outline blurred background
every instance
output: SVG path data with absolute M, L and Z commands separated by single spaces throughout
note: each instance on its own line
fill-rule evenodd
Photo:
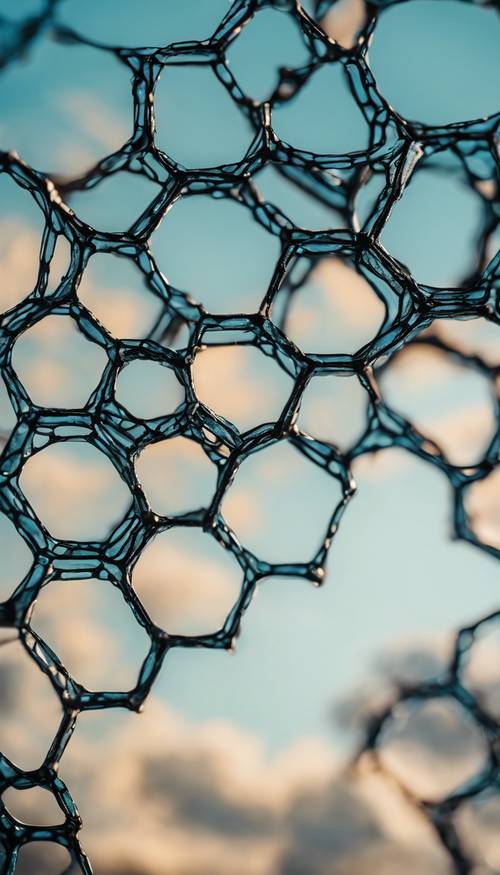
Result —
M 324 587 L 289 577 L 262 580 L 233 652 L 178 649 L 169 653 L 141 715 L 118 709 L 83 713 L 59 769 L 85 821 L 80 837 L 98 875 L 363 875 L 377 868 L 382 875 L 444 875 L 455 870 L 417 800 L 443 798 L 477 774 L 489 757 L 483 732 L 455 700 L 445 698 L 399 705 L 380 740 L 380 763 L 363 756 L 356 770 L 347 768 L 363 738 L 368 718 L 396 700 L 401 686 L 438 677 L 452 660 L 455 631 L 498 609 L 498 560 L 468 543 L 452 540 L 452 487 L 439 468 L 400 448 L 355 459 L 352 470 L 357 487 L 330 552 Z M 73 179 L 122 145 L 131 134 L 132 103 L 128 71 L 110 52 L 56 41 L 48 27 L 0 72 L 0 145 L 57 180 Z M 382 94 L 406 118 L 443 125 L 493 113 L 497 109 L 500 23 L 494 10 L 451 0 L 420 0 L 393 5 L 381 14 L 368 58 Z M 256 312 L 280 253 L 279 241 L 236 202 L 199 196 L 176 203 L 151 237 L 152 253 L 168 281 L 214 313 Z M 286 444 L 279 444 L 244 461 L 224 501 L 223 514 L 244 545 L 269 562 L 307 562 L 319 547 L 338 496 L 337 483 Z M 428 343 L 410 345 L 381 369 L 378 380 L 385 401 L 440 447 L 449 463 L 467 468 L 481 460 L 498 427 L 494 384 L 486 374 Z M 130 689 L 135 683 L 149 641 L 117 589 L 96 580 L 50 581 L 35 603 L 32 624 L 78 680 L 91 690 Z M 477 192 L 464 180 L 452 154 L 417 174 L 387 222 L 381 242 L 420 282 L 442 287 L 458 286 L 471 270 L 491 186 Z M 242 574 L 235 560 L 199 529 L 172 529 L 148 543 L 133 571 L 132 583 L 155 623 L 175 633 L 200 634 L 220 628 L 239 590 Z M 52 445 L 28 461 L 21 477 L 21 489 L 54 538 L 96 539 L 120 520 L 130 501 L 128 489 L 104 455 L 88 444 L 69 441 Z M 165 67 L 155 94 L 158 146 L 189 168 L 240 160 L 252 140 L 252 130 L 208 67 Z M 287 334 L 303 350 L 353 352 L 374 335 L 380 323 L 379 300 L 348 264 L 323 259 L 291 306 Z M 103 45 L 161 45 L 209 36 L 229 7 L 227 0 L 63 2 L 57 11 L 58 22 Z M 107 361 L 103 348 L 85 338 L 69 316 L 50 315 L 18 338 L 12 365 L 35 405 L 82 408 L 97 385 Z M 196 356 L 192 374 L 198 398 L 242 430 L 279 418 L 293 382 L 277 364 L 251 346 L 209 347 Z M 36 768 L 44 758 L 61 716 L 50 683 L 7 630 L 0 651 L 0 747 L 22 769 Z M 272 121 L 279 136 L 300 148 L 336 152 L 364 149 L 369 131 L 344 82 L 320 71 L 293 102 L 277 108 Z M 99 253 L 92 257 L 77 293 L 80 300 L 117 338 L 145 338 L 163 309 L 130 259 Z M 135 467 L 150 505 L 159 514 L 181 513 L 210 503 L 216 471 L 197 443 L 180 436 L 145 447 Z M 23 300 L 36 283 L 44 215 L 26 192 L 0 173 L 0 308 L 4 312 Z M 307 61 L 306 47 L 288 15 L 265 8 L 249 23 L 228 54 L 231 70 L 244 91 L 259 102 L 272 94 L 279 66 L 299 67 Z M 356 377 L 314 377 L 305 393 L 297 424 L 305 431 L 348 452 L 365 430 L 367 395 Z M 144 176 L 121 173 L 65 199 L 77 215 L 99 231 L 125 231 L 159 192 Z M 172 373 L 152 363 L 134 362 L 121 372 L 115 396 L 135 417 L 149 419 L 176 409 L 184 392 Z M 461 807 L 455 823 L 478 874 L 500 872 L 500 797 L 487 792 Z M 252 178 L 260 194 L 301 228 L 342 228 L 344 219 L 268 167 Z M 500 712 L 500 625 L 482 627 L 467 667 L 466 682 L 498 719 Z M 480 319 L 468 322 L 439 321 L 433 335 L 493 367 L 500 364 L 499 327 Z M 7 599 L 31 568 L 33 556 L 10 520 L 0 516 L 0 599 Z M 471 491 L 468 509 L 477 538 L 500 549 L 500 481 L 494 473 Z M 56 803 L 44 790 L 10 790 L 3 795 L 10 812 L 26 822 L 52 825 L 62 818 Z M 348 47 L 366 18 L 361 0 L 340 0 L 321 19 L 326 32 Z M 23 848 L 16 872 L 57 875 L 68 862 L 62 846 L 35 842 Z M 42 7 L 31 0 L 0 0 L 0 37 Z M 16 421 L 5 386 L 0 381 L 0 430 L 6 443 Z M 69 262 L 63 242 L 51 262 L 50 282 L 55 289 Z M 376 175 L 360 196 L 360 220 L 376 196 Z

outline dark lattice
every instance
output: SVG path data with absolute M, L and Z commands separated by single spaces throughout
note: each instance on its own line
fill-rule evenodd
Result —
M 453 496 L 454 535 L 499 558 L 500 550 L 479 540 L 469 524 L 464 500 L 473 483 L 488 477 L 499 461 L 500 429 L 474 468 L 453 467 L 439 448 L 383 402 L 372 367 L 388 363 L 405 344 L 426 342 L 442 347 L 488 377 L 498 406 L 499 368 L 449 347 L 432 330 L 434 320 L 479 318 L 500 324 L 499 257 L 487 262 L 488 243 L 495 227 L 495 201 L 482 193 L 481 182 L 491 179 L 497 188 L 496 138 L 499 116 L 439 127 L 405 120 L 383 99 L 370 69 L 366 52 L 380 15 L 397 0 L 378 0 L 367 6 L 367 21 L 352 49 L 345 49 L 327 36 L 318 23 L 333 1 L 316 2 L 316 21 L 295 0 L 237 0 L 210 38 L 143 50 L 96 45 L 129 70 L 134 104 L 133 134 L 125 144 L 77 180 L 52 180 L 28 166 L 16 154 L 0 152 L 0 170 L 34 198 L 45 217 L 38 281 L 30 295 L 0 318 L 0 365 L 18 421 L 1 452 L 1 507 L 35 555 L 32 570 L 0 607 L 0 625 L 16 630 L 27 652 L 48 677 L 60 699 L 64 717 L 41 768 L 27 774 L 3 756 L 0 762 L 0 790 L 41 786 L 54 793 L 67 818 L 61 827 L 39 828 L 20 825 L 1 804 L 0 814 L 6 858 L 1 871 L 12 874 L 20 846 L 32 840 L 51 840 L 66 847 L 78 872 L 92 873 L 78 839 L 80 821 L 72 796 L 58 776 L 58 766 L 81 711 L 121 706 L 137 712 L 145 700 L 168 652 L 175 647 L 230 648 L 258 581 L 271 575 L 299 576 L 320 584 L 328 551 L 355 486 L 350 470 L 351 461 L 367 453 L 398 445 L 438 468 L 448 478 Z M 280 240 L 281 255 L 257 313 L 213 316 L 184 292 L 171 286 L 159 271 L 147 241 L 173 202 L 201 194 L 234 200 L 250 211 L 255 221 Z M 220 513 L 222 498 L 243 459 L 278 441 L 288 441 L 340 484 L 342 495 L 315 555 L 303 564 L 269 565 L 240 544 Z M 151 642 L 135 688 L 126 692 L 90 692 L 74 681 L 49 646 L 30 628 L 31 609 L 42 586 L 59 578 L 95 577 L 119 588 Z M 459 288 L 447 289 L 418 284 L 406 269 L 378 241 L 392 209 L 414 176 L 445 152 L 454 156 L 463 178 L 483 203 L 484 221 L 475 264 Z M 153 624 L 131 585 L 131 569 L 153 535 L 174 526 L 200 526 L 236 558 L 242 573 L 241 593 L 221 630 L 198 638 L 171 634 Z M 18 487 L 23 463 L 44 446 L 67 439 L 88 441 L 108 456 L 134 498 L 127 514 L 103 542 L 72 542 L 53 539 Z M 255 131 L 253 142 L 241 162 L 212 168 L 185 169 L 155 144 L 154 100 L 156 83 L 165 65 L 207 64 Z M 331 254 L 348 259 L 385 304 L 385 319 L 376 336 L 354 354 L 304 354 L 287 337 L 287 307 L 274 308 L 277 293 L 291 297 L 298 285 L 289 272 L 298 255 L 311 265 Z M 278 420 L 243 433 L 198 402 L 190 373 L 192 360 L 210 332 L 210 343 L 223 343 L 235 329 L 294 379 L 294 388 Z M 32 403 L 11 364 L 12 348 L 19 335 L 49 314 L 71 314 L 82 334 L 105 350 L 109 360 L 96 391 L 82 410 L 46 409 Z M 313 154 L 281 141 L 273 129 L 272 108 L 294 99 L 316 69 L 323 65 L 341 65 L 370 132 L 368 148 L 349 154 Z M 185 435 L 199 443 L 219 473 L 212 505 L 178 517 L 160 517 L 151 511 L 134 471 L 134 458 L 147 444 L 175 435 Z M 119 254 L 132 260 L 163 307 L 163 317 L 145 340 L 115 340 L 78 298 L 78 286 L 89 259 L 97 252 Z M 399 699 L 451 696 L 459 700 L 488 739 L 490 755 L 486 768 L 465 787 L 438 803 L 418 802 L 427 811 L 458 873 L 470 872 L 472 867 L 453 824 L 459 805 L 488 788 L 499 790 L 499 725 L 467 688 L 461 673 L 477 627 L 460 631 L 454 659 L 444 678 L 412 688 L 402 688 Z M 271 100 L 260 105 L 244 94 L 227 65 L 226 52 L 255 13 L 274 6 L 295 20 L 310 57 L 300 69 L 281 69 Z M 313 375 L 356 375 L 367 393 L 367 418 L 365 432 L 347 454 L 302 432 L 296 423 L 302 395 Z M 125 233 L 103 233 L 86 225 L 63 202 L 72 192 L 91 188 L 123 169 L 160 184 L 160 192 Z M 172 414 L 147 422 L 132 417 L 113 397 L 119 370 L 132 359 L 150 359 L 172 369 L 185 389 L 185 402 Z M 314 232 L 294 225 L 276 206 L 261 199 L 254 173 L 272 163 L 285 178 L 340 215 L 348 228 Z M 0 19 L 0 66 L 9 66 L 47 28 L 68 44 L 96 44 L 57 24 L 58 0 L 48 0 L 44 13 L 16 25 Z M 356 194 L 373 173 L 382 174 L 386 184 L 360 230 L 354 207 Z M 71 264 L 55 291 L 47 293 L 50 262 L 60 235 L 71 245 Z M 381 729 L 393 712 L 389 707 L 371 723 L 364 748 L 376 750 Z M 189 327 L 189 344 L 176 352 L 170 348 L 181 326 Z

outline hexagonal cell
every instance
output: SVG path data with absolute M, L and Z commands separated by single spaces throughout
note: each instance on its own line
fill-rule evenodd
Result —
M 192 368 L 196 394 L 200 401 L 236 425 L 240 431 L 245 431 L 261 423 L 277 421 L 293 388 L 293 381 L 277 364 L 273 359 L 263 354 L 258 348 L 251 346 L 222 346 L 206 348 L 196 356 Z
M 497 47 L 500 37 L 500 23 L 493 9 L 484 9 L 477 6 L 446 0 L 436 4 L 429 0 L 421 0 L 417 3 L 395 4 L 380 17 L 370 48 L 370 65 L 382 94 L 404 116 L 431 124 L 446 124 L 484 116 L 497 111 L 498 99 L 494 83 L 499 80 L 500 68 Z M 415 70 L 421 70 L 423 74 L 417 78 L 414 74 Z M 425 65 L 421 65 L 424 51 Z M 467 64 L 462 63 L 466 56 Z
M 35 841 L 21 846 L 15 871 L 16 875 L 31 875 L 35 872 L 39 875 L 59 875 L 68 871 L 68 875 L 77 875 L 77 868 L 69 868 L 71 861 L 68 850 L 61 845 L 53 842 L 43 841 Z
M 33 561 L 33 557 L 28 547 L 17 531 L 14 525 L 4 514 L 0 514 L 0 554 L 3 558 L 0 567 L 0 602 L 8 599 L 28 572 Z
M 216 631 L 223 626 L 226 617 L 239 595 L 242 573 L 234 557 L 211 537 L 198 529 L 177 528 L 159 534 L 147 545 L 133 571 L 132 582 L 141 600 L 155 622 L 172 634 L 196 635 L 207 634 Z
M 37 826 L 50 826 L 59 824 L 64 821 L 64 815 L 53 794 L 45 788 L 35 787 L 19 790 L 10 786 L 3 794 L 2 799 L 11 815 L 21 822 Z
M 368 126 L 349 88 L 344 68 L 338 63 L 322 65 L 310 78 L 294 100 L 275 107 L 272 120 L 274 130 L 281 139 L 298 149 L 326 154 L 341 154 L 367 148 L 369 131 Z M 330 110 L 324 111 L 327 106 Z
M 0 702 L 2 714 L 0 725 L 0 748 L 4 754 L 24 770 L 39 768 L 57 731 L 62 715 L 61 706 L 48 678 L 27 653 L 19 640 L 14 640 L 0 646 Z
M 107 457 L 89 443 L 69 440 L 62 443 L 52 444 L 29 458 L 23 467 L 20 479 L 21 489 L 39 517 L 54 537 L 62 539 L 91 540 L 104 540 L 113 526 L 121 519 L 131 501 L 130 492 Z
M 33 291 L 38 277 L 40 244 L 45 224 L 43 214 L 27 191 L 21 188 L 6 173 L 0 173 L 0 201 L 1 205 L 0 218 L 0 311 L 6 311 L 17 304 Z
M 319 230 L 345 227 L 346 223 L 343 217 L 334 209 L 325 205 L 313 196 L 308 194 L 290 180 L 286 178 L 272 165 L 268 164 L 257 174 L 253 178 L 263 198 L 281 210 L 289 220 L 299 227 L 312 230 Z
M 252 99 L 261 101 L 269 99 L 278 82 L 279 67 L 301 67 L 309 60 L 309 54 L 293 17 L 275 9 L 263 9 L 247 24 L 229 49 L 228 58 L 232 72 L 244 93 Z
M 480 373 L 453 360 L 448 354 L 431 346 L 418 344 L 408 346 L 394 358 L 389 367 L 382 372 L 379 380 L 385 402 L 398 413 L 411 421 L 422 434 L 438 444 L 450 462 L 455 465 L 468 466 L 480 460 L 496 430 L 496 422 L 491 392 L 488 380 Z
M 419 170 L 417 165 L 417 170 L 401 199 L 397 202 L 382 232 L 381 240 L 391 255 L 406 265 L 418 282 L 445 287 L 458 285 L 473 266 L 476 257 L 477 235 L 482 226 L 482 207 L 481 200 L 468 184 L 443 172 L 424 168 Z
M 110 582 L 94 579 L 54 581 L 46 585 L 39 594 L 31 620 L 31 626 L 56 653 L 73 678 L 91 690 L 127 690 L 135 687 L 141 664 L 149 649 L 149 638 L 118 590 Z
M 157 126 L 156 145 L 175 161 L 187 167 L 209 167 L 238 162 L 243 158 L 253 138 L 253 133 L 249 123 L 211 68 L 196 66 L 166 66 L 155 88 L 155 107 Z
M 78 291 L 79 299 L 97 318 L 115 338 L 142 339 L 148 335 L 162 312 L 163 304 L 146 286 L 144 277 L 132 260 L 106 253 L 97 253 L 90 260 L 84 272 Z
M 120 371 L 116 382 L 115 395 L 116 400 L 121 404 L 134 416 L 138 418 L 147 419 L 164 416 L 174 412 L 184 398 L 184 391 L 173 370 L 156 362 L 142 359 L 131 362 Z
M 156 513 L 167 516 L 181 514 L 203 507 L 209 507 L 216 487 L 217 473 L 216 466 L 211 462 L 199 444 L 189 439 L 179 436 L 148 445 L 139 455 L 135 463 L 136 471 L 148 501 Z
M 95 228 L 110 232 L 124 231 L 132 226 L 158 194 L 160 190 L 159 186 L 152 182 L 146 176 L 125 172 L 120 172 L 107 177 L 91 188 L 78 192 L 71 193 L 68 198 L 68 202 L 77 215 L 85 222 Z
M 297 426 L 316 438 L 334 444 L 344 451 L 351 447 L 362 434 L 366 424 L 367 394 L 356 377 L 320 376 L 311 380 L 303 394 Z
M 326 13 L 321 20 L 320 24 L 325 33 L 345 47 L 349 48 L 355 45 L 357 35 L 366 22 L 367 15 L 366 6 L 364 0 L 340 0 L 340 2 L 336 2 Z
M 495 547 L 500 550 L 500 468 L 496 468 L 484 479 L 474 482 L 466 492 L 465 501 L 465 507 L 471 528 L 479 539 L 486 544 Z
M 500 326 L 483 318 L 465 320 L 447 319 L 437 319 L 432 326 L 432 332 L 449 344 L 453 345 L 456 349 L 466 355 L 476 355 L 483 359 L 491 367 L 500 365 Z
M 120 7 L 121 16 L 116 16 L 116 8 L 114 0 L 100 0 L 92 16 L 88 16 L 78 0 L 66 0 L 60 12 L 60 19 L 62 23 L 74 29 L 87 38 L 122 46 L 142 46 L 167 45 L 173 42 L 188 40 L 203 40 L 210 36 L 229 8 L 229 0 L 213 0 L 209 3 L 199 3 L 199 0 L 185 0 L 175 8 L 175 14 L 160 0 L 141 0 L 140 8 L 135 0 L 122 0 Z
M 89 46 L 59 43 L 47 38 L 34 41 L 25 64 L 12 64 L 4 70 L 0 84 L 0 96 L 3 123 L 0 135 L 0 147 L 7 150 L 14 149 L 33 167 L 57 175 L 76 175 L 86 170 L 106 155 L 115 151 L 125 143 L 131 132 L 132 100 L 129 70 L 111 54 Z M 61 70 L 66 72 L 61 82 Z
M 98 384 L 107 360 L 106 352 L 98 345 L 89 341 L 78 329 L 77 323 L 68 316 L 55 315 L 46 317 L 20 335 L 13 348 L 13 367 L 34 403 L 42 406 L 62 408 L 73 407 L 83 407 Z
M 260 559 L 275 563 L 307 562 L 313 557 L 325 534 L 332 513 L 341 496 L 341 490 L 338 482 L 284 440 L 252 455 L 242 464 L 225 496 L 222 506 L 222 512 L 227 522 L 247 549 L 251 550 Z
M 256 312 L 267 290 L 280 250 L 279 239 L 267 231 L 255 221 L 250 211 L 233 201 L 226 199 L 215 200 L 206 196 L 196 196 L 182 199 L 174 205 L 152 238 L 154 251 L 161 269 L 174 286 L 190 293 L 212 313 Z M 186 251 L 196 252 L 196 258 L 186 258 Z
M 440 799 L 446 797 L 462 784 L 474 776 L 485 764 L 487 757 L 487 747 L 482 732 L 465 709 L 455 700 L 450 698 L 401 703 L 393 718 L 386 725 L 379 744 L 379 752 L 383 765 L 392 773 L 416 796 L 423 799 Z
M 385 317 L 385 305 L 365 278 L 357 271 L 347 258 L 328 257 L 317 262 L 304 284 L 292 295 L 285 325 L 286 335 L 305 352 L 335 354 L 354 354 L 357 350 L 376 337 Z M 301 258 L 294 267 L 292 274 L 304 266 Z

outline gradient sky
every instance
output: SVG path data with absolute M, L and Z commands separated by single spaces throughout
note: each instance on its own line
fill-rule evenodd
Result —
M 327 584 L 321 591 L 296 580 L 265 581 L 248 612 L 236 653 L 177 651 L 168 657 L 155 691 L 190 720 L 225 719 L 257 733 L 272 752 L 305 735 L 320 734 L 331 739 L 330 706 L 372 671 L 377 654 L 389 645 L 416 636 L 442 634 L 498 606 L 498 573 L 494 560 L 467 545 L 449 541 L 449 490 L 446 480 L 432 468 L 396 451 L 359 467 L 359 492 L 349 507 L 329 559 Z M 0 78 L 0 147 L 13 149 L 40 170 L 75 173 L 120 145 L 128 135 L 131 105 L 126 72 L 111 56 L 91 49 L 60 46 L 43 37 L 24 60 L 14 63 Z M 400 112 L 425 121 L 452 121 L 496 109 L 498 60 L 494 58 L 500 27 L 493 11 L 446 0 L 435 3 L 422 0 L 394 8 L 382 16 L 369 57 L 385 93 Z M 152 245 L 162 270 L 174 284 L 213 304 L 215 294 L 219 311 L 229 310 L 235 293 L 245 301 L 262 297 L 278 250 L 276 241 L 232 205 L 204 201 L 194 217 L 194 200 L 175 206 L 153 238 Z M 459 181 L 435 172 L 420 175 L 392 216 L 382 241 L 393 254 L 409 262 L 417 279 L 438 285 L 453 283 L 468 266 L 467 256 L 478 222 L 478 201 Z M 159 142 L 186 163 L 197 163 L 197 125 L 202 124 L 207 149 L 239 158 L 250 141 L 233 121 L 234 111 L 201 72 L 179 68 L 164 71 L 158 103 Z M 66 0 L 61 7 L 62 20 L 94 38 L 126 44 L 155 44 L 207 36 L 228 5 L 223 0 L 207 3 L 121 2 L 117 21 L 113 2 L 94 2 L 91 16 L 80 0 Z M 338 148 L 362 146 L 365 133 L 340 83 L 323 81 L 309 85 L 307 115 L 290 107 L 276 113 L 275 124 L 282 137 L 307 148 L 310 134 L 313 148 L 333 137 Z M 262 63 L 256 67 L 250 32 L 239 57 L 237 45 L 230 55 L 234 70 L 249 91 L 260 97 L 272 81 L 271 64 L 299 64 L 304 55 L 293 28 L 266 29 L 258 48 Z M 118 230 L 126 210 L 139 211 L 156 192 L 146 181 L 126 178 L 114 182 L 106 195 L 98 190 L 76 195 L 70 205 L 97 227 Z M 265 196 L 305 227 L 317 228 L 336 223 L 329 214 L 266 169 L 256 180 Z M 32 228 L 37 223 L 30 200 L 7 195 L 0 206 L 0 220 L 15 218 Z M 472 403 L 454 382 L 453 404 Z M 296 483 L 282 483 L 286 501 L 296 493 Z M 316 501 L 305 481 L 302 494 L 305 506 Z M 305 516 L 302 535 L 307 540 L 312 533 L 310 517 Z M 20 4 L 3 1 L 2 12 L 19 11 Z M 446 69 L 441 76 L 443 46 L 447 55 Z

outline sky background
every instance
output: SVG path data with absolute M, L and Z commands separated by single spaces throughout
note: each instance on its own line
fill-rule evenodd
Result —
M 449 542 L 449 491 L 446 481 L 431 468 L 393 450 L 385 459 L 359 461 L 359 491 L 348 511 L 329 561 L 327 586 L 318 592 L 302 581 L 267 581 L 251 609 L 235 655 L 178 651 L 170 657 L 156 689 L 176 708 L 198 720 L 222 715 L 262 734 L 273 750 L 306 732 L 330 733 L 328 703 L 365 675 L 378 651 L 397 637 L 444 632 L 497 605 L 495 561 L 464 545 Z M 77 172 L 121 142 L 128 131 L 130 102 L 126 70 L 103 51 L 55 44 L 47 37 L 37 42 L 26 59 L 12 65 L 0 79 L 2 107 L 0 141 L 38 168 L 54 172 Z M 466 117 L 469 106 L 494 109 L 495 87 L 493 41 L 498 22 L 492 11 L 446 1 L 439 4 L 423 1 L 391 9 L 382 16 L 370 56 L 375 73 L 395 106 L 412 118 L 451 121 Z M 279 241 L 253 222 L 248 212 L 234 204 L 199 197 L 176 204 L 152 238 L 152 249 L 168 279 L 217 311 L 255 308 L 268 282 L 279 251 Z M 416 278 L 442 286 L 457 279 L 467 265 L 480 215 L 479 198 L 450 175 L 423 171 L 396 208 L 383 239 L 390 252 L 409 261 Z M 206 148 L 194 134 L 200 121 L 196 110 L 203 105 L 202 125 L 211 143 L 234 147 L 229 160 L 242 154 L 231 120 L 238 114 L 209 70 L 167 68 L 162 75 L 157 125 L 160 137 L 168 147 L 169 109 L 173 107 L 172 136 L 187 164 L 191 149 Z M 226 4 L 150 4 L 155 26 L 131 4 L 116 26 L 113 3 L 99 3 L 89 16 L 72 0 L 61 5 L 62 21 L 103 42 L 146 44 L 164 28 L 164 43 L 183 39 L 208 33 Z M 252 21 L 239 55 L 239 41 L 228 55 L 248 92 L 264 97 L 277 63 L 298 63 L 305 53 L 287 16 L 266 9 L 266 27 Z M 363 122 L 337 111 L 335 90 L 328 113 L 328 70 L 323 84 L 311 83 L 297 102 L 278 112 L 277 131 L 292 142 L 311 135 L 317 148 L 333 128 L 345 128 L 346 147 L 357 147 Z M 314 545 L 328 516 L 331 483 L 319 473 L 320 494 L 307 482 L 320 470 L 305 464 L 297 470 L 298 482 L 284 469 L 271 498 L 282 509 L 299 497 L 304 510 L 292 536 Z M 444 375 L 427 376 L 420 406 L 434 419 L 446 384 L 451 417 L 463 405 L 479 407 L 479 439 L 488 439 L 492 407 L 486 382 L 471 372 L 456 373 L 443 362 Z M 108 196 L 105 185 L 71 198 L 73 209 L 99 227 L 116 230 L 125 205 L 137 214 L 137 198 L 131 207 L 128 186 L 133 179 L 141 208 L 150 200 L 148 181 L 129 177 Z M 292 186 L 269 176 L 262 186 L 262 193 L 307 228 L 332 224 L 329 214 Z M 97 304 L 99 288 L 135 290 L 129 325 L 139 309 L 137 279 L 127 263 L 106 254 L 89 268 Z M 226 393 L 253 390 L 254 424 L 259 420 L 259 367 L 281 407 L 288 384 L 276 386 L 283 374 L 257 353 L 253 360 L 239 364 L 239 380 Z M 83 398 L 96 384 L 104 359 L 101 349 L 85 342 L 75 350 L 71 327 L 59 365 L 65 367 L 70 356 Z M 0 220 L 19 221 L 35 234 L 41 218 L 32 200 L 9 184 Z M 363 415 L 364 400 L 351 381 L 324 437 L 336 438 L 336 419 L 354 434 Z M 415 367 L 391 380 L 400 411 L 411 415 L 415 409 Z M 414 56 L 431 31 L 432 39 L 426 43 L 426 64 L 415 87 L 411 62 L 403 68 L 397 59 L 402 38 Z M 340 381 L 335 378 L 315 378 L 305 398 L 317 393 L 316 413 Z M 45 336 L 18 353 L 28 373 L 35 355 L 48 355 Z M 201 86 L 193 97 L 190 88 L 198 75 L 219 98 L 214 107 Z M 275 518 L 270 540 L 287 534 Z M 62 340 L 61 318 L 52 317 L 53 331 Z M 353 103 L 344 90 L 338 94 L 354 115 Z M 23 263 L 38 257 L 24 245 Z M 460 60 L 468 51 L 476 63 L 464 65 Z M 254 64 L 257 38 L 263 62 Z M 303 100 L 311 116 L 305 120 L 299 102 Z M 155 301 L 142 292 L 153 315 Z M 278 40 L 269 25 L 274 21 L 280 28 Z M 340 313 L 341 331 L 350 314 Z M 324 507 L 312 513 L 319 495 Z M 240 474 L 245 488 L 247 462 Z M 316 666 L 328 664 L 329 672 L 317 671 Z M 354 310 L 350 321 L 365 318 Z M 265 499 L 265 482 L 256 499 Z M 429 383 L 437 383 L 433 399 Z
M 450 537 L 451 488 L 438 470 L 397 449 L 355 463 L 358 492 L 347 510 L 328 560 L 326 585 L 318 590 L 301 579 L 264 580 L 246 615 L 235 652 L 175 650 L 167 658 L 154 689 L 151 709 L 168 708 L 169 719 L 201 730 L 215 721 L 255 739 L 265 761 L 276 764 L 295 744 L 317 744 L 335 758 L 353 746 L 353 731 L 332 718 L 333 711 L 375 675 L 383 652 L 402 653 L 413 640 L 438 649 L 455 628 L 499 607 L 496 560 Z M 75 176 L 123 143 L 130 133 L 131 101 L 127 70 L 110 55 L 91 48 L 55 44 L 47 34 L 0 76 L 0 148 L 16 150 L 33 167 L 56 175 Z M 383 13 L 368 57 L 383 93 L 402 114 L 422 121 L 447 123 L 494 112 L 497 103 L 499 19 L 493 11 L 450 0 L 417 0 Z M 150 241 L 159 265 L 170 281 L 215 312 L 255 311 L 269 281 L 279 250 L 278 241 L 236 204 L 196 196 L 174 206 Z M 308 462 L 279 453 L 244 463 L 228 497 L 227 518 L 242 538 L 253 539 L 265 559 L 274 548 L 298 551 L 297 561 L 309 559 L 327 523 L 334 483 Z M 452 174 L 423 170 L 394 210 L 381 239 L 389 251 L 408 265 L 418 281 L 444 286 L 457 282 L 469 267 L 481 214 L 479 197 Z M 471 465 L 494 432 L 491 390 L 484 378 L 425 352 L 390 369 L 381 386 L 396 408 L 441 439 L 455 462 Z M 159 146 L 188 166 L 240 159 L 252 135 L 209 69 L 165 68 L 155 98 Z M 229 6 L 221 0 L 204 3 L 121 2 L 119 16 L 112 0 L 85 4 L 63 0 L 60 21 L 103 43 L 129 45 L 156 44 L 208 36 Z M 100 525 L 118 518 L 127 501 L 121 484 L 101 459 L 61 445 L 25 478 L 25 492 L 53 525 L 71 526 L 79 506 L 78 526 Z M 214 611 L 230 597 L 234 569 L 226 570 L 204 542 L 180 543 L 168 532 L 164 552 L 152 557 L 137 587 L 147 605 L 187 625 L 214 621 Z M 19 341 L 13 364 L 38 403 L 84 403 L 103 372 L 103 350 L 75 337 L 69 318 L 51 317 L 39 332 Z M 195 385 L 214 409 L 252 425 L 274 417 L 289 392 L 286 375 L 262 355 L 208 352 Z M 328 71 L 314 76 L 297 101 L 275 113 L 272 121 L 281 137 L 304 149 L 339 151 L 364 147 L 367 131 L 341 79 Z M 80 291 L 81 299 L 120 337 L 141 336 L 157 315 L 157 302 L 144 290 L 127 261 L 104 255 L 92 259 Z M 35 282 L 41 215 L 28 196 L 0 176 L 0 298 L 3 310 L 20 300 Z M 266 9 L 246 30 L 228 54 L 233 71 L 245 91 L 260 100 L 272 90 L 276 66 L 302 64 L 305 49 L 287 16 Z M 307 391 L 301 415 L 305 429 L 346 448 L 361 431 L 365 400 L 355 379 L 315 378 Z M 80 217 L 102 230 L 124 230 L 158 192 L 146 179 L 122 174 L 93 190 L 73 195 L 69 202 Z M 187 441 L 171 459 L 143 457 L 141 478 L 155 502 L 162 501 L 157 479 L 180 468 L 184 476 L 172 487 L 172 501 L 197 500 L 212 489 L 211 474 Z M 101 634 L 103 651 L 113 646 L 124 672 L 138 668 L 145 644 L 127 615 L 116 607 L 116 593 L 98 593 L 87 609 L 95 634 Z M 266 168 L 253 179 L 262 194 L 298 224 L 308 228 L 338 227 L 340 219 Z M 179 386 L 165 383 L 164 369 L 125 373 L 118 390 L 126 405 L 143 404 L 147 377 L 152 404 L 178 403 Z M 6 518 L 0 517 L 0 593 L 7 594 L 29 567 L 29 556 Z M 314 276 L 310 290 L 348 333 L 368 319 L 367 311 L 334 301 L 335 274 Z M 152 585 L 170 555 L 177 582 L 189 578 L 185 604 L 175 607 L 181 586 L 160 598 Z M 493 360 L 499 358 L 498 330 L 478 323 L 465 332 L 473 346 L 482 343 Z M 295 320 L 312 344 L 322 332 L 306 304 Z M 58 636 L 55 595 L 40 612 L 47 636 Z M 200 606 L 197 576 L 203 565 L 214 592 L 213 605 Z M 37 7 L 35 3 L 0 0 L 1 14 L 17 16 Z M 12 413 L 0 384 L 1 430 L 12 427 Z M 64 601 L 69 624 L 83 590 Z M 112 728 L 123 716 L 101 714 L 102 725 Z M 83 666 L 90 652 L 83 646 L 75 664 Z M 56 270 L 64 271 L 66 253 L 60 252 Z M 99 682 L 99 665 L 87 665 Z M 329 28 L 341 26 L 330 16 Z

